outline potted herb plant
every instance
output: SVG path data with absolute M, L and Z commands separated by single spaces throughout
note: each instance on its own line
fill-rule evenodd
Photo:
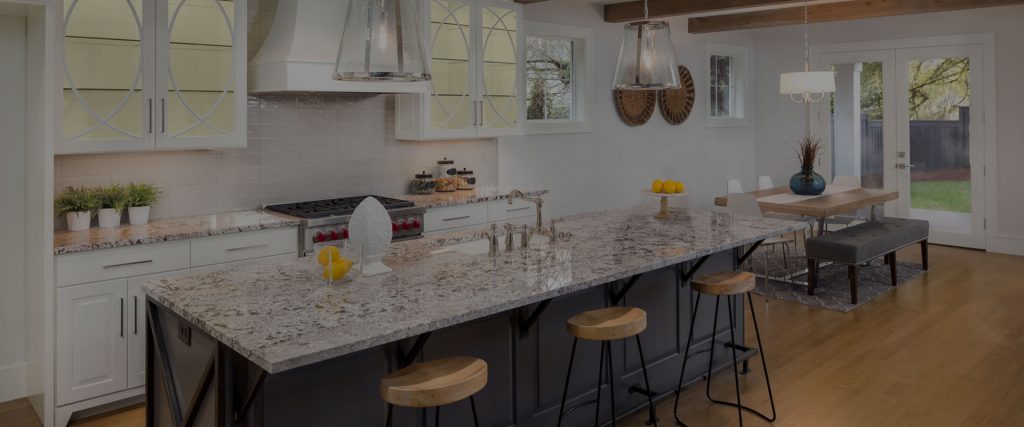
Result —
M 139 184 L 131 183 L 126 187 L 127 196 L 129 223 L 133 225 L 142 225 L 148 223 L 152 204 L 157 200 L 160 190 L 155 186 L 151 184 Z
M 124 187 L 118 184 L 111 184 L 110 186 L 94 189 L 98 203 L 98 222 L 100 228 L 113 228 L 120 225 L 123 211 L 127 206 L 127 194 Z
M 824 178 L 819 174 L 814 171 L 814 166 L 818 158 L 825 149 L 818 138 L 810 135 L 807 135 L 801 139 L 795 149 L 801 168 L 800 172 L 792 176 L 790 180 L 790 188 L 794 193 L 802 195 L 819 195 L 825 190 L 826 184 Z
M 55 210 L 60 214 L 66 214 L 67 228 L 71 231 L 79 231 L 86 230 L 90 228 L 91 219 L 98 205 L 94 192 L 90 189 L 83 187 L 75 188 L 69 186 L 58 196 L 54 200 Z

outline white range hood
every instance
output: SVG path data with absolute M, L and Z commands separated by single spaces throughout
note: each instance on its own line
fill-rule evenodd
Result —
M 335 68 L 339 46 L 349 4 L 349 0 L 279 0 L 275 17 L 266 39 L 258 52 L 248 64 L 248 90 L 253 93 L 270 92 L 349 92 L 372 93 L 428 93 L 430 86 L 430 81 L 412 82 L 363 82 L 339 81 L 332 78 Z

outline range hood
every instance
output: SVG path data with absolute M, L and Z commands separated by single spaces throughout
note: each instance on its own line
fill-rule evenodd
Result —
M 248 64 L 248 84 L 250 93 L 285 92 L 347 92 L 370 93 L 429 93 L 430 81 L 408 82 L 361 82 L 333 80 L 340 42 L 349 4 L 349 0 L 278 0 L 277 9 L 269 33 L 259 50 Z

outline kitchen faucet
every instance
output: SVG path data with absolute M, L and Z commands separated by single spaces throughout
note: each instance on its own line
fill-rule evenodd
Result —
M 511 205 L 516 198 L 518 198 L 534 203 L 536 207 L 536 224 L 529 234 L 539 234 L 548 237 L 550 242 L 555 242 L 557 239 L 557 234 L 555 231 L 555 225 L 553 220 L 550 230 L 544 228 L 542 213 L 543 200 L 540 196 L 534 197 L 529 197 L 519 190 L 512 190 L 508 196 L 508 204 Z

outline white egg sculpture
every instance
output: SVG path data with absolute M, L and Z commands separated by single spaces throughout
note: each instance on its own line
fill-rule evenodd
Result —
M 349 226 L 349 243 L 356 252 L 360 253 L 359 270 L 363 276 L 372 276 L 387 273 L 392 270 L 381 261 L 392 240 L 393 233 L 391 219 L 387 211 L 381 203 L 373 197 L 367 197 L 357 206 L 350 219 Z

